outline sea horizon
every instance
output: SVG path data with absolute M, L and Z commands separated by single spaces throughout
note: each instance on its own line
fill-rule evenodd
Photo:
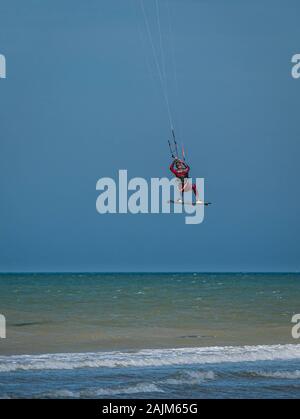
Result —
M 258 274 L 271 275 L 278 274 L 287 275 L 291 274 L 300 275 L 300 271 L 279 271 L 281 270 L 273 271 L 246 271 L 199 271 L 195 270 L 185 271 L 174 271 L 170 270 L 162 271 L 127 271 L 122 271 L 16 271 L 0 272 L 0 275 L 45 275 L 68 274 L 75 275 L 90 274 L 88 275 L 115 274 L 123 275 L 130 274 L 164 274 L 191 274 L 208 275 L 213 274 L 228 275 L 232 274 L 234 275 L 245 274 L 245 275 L 249 274 L 254 275 Z

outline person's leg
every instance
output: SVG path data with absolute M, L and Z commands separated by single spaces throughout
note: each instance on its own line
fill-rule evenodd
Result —
M 185 179 L 183 178 L 181 178 L 181 190 L 182 202 L 184 202 L 184 195 L 185 183 Z
M 195 183 L 194 185 L 193 183 L 192 187 L 196 200 L 197 201 L 199 201 L 200 200 L 198 191 Z

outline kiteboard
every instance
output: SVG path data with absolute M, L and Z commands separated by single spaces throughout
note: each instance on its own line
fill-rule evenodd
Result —
M 181 202 L 179 201 L 169 200 L 168 203 L 182 205 L 189 205 L 193 206 L 200 205 L 208 206 L 212 204 L 209 202 L 193 202 L 181 201 Z

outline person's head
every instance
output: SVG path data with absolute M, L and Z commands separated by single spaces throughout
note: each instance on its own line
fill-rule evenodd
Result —
M 179 160 L 177 160 L 175 164 L 176 164 L 176 168 L 178 169 L 182 169 L 184 167 L 182 162 Z

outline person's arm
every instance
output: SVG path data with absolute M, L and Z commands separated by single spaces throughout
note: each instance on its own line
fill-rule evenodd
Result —
M 176 176 L 177 176 L 177 172 L 174 168 L 175 163 L 175 159 L 170 166 L 170 171 Z

